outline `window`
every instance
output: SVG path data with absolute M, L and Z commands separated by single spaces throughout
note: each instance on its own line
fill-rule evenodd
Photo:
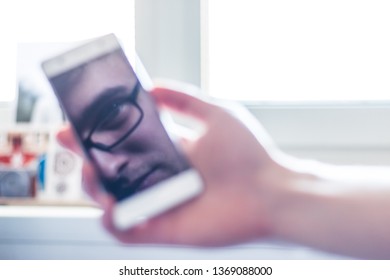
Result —
M 278 102 L 291 101 L 299 102 L 322 101 L 365 101 L 390 100 L 390 16 L 390 2 L 380 0 L 364 0 L 360 1 L 346 0 L 313 1 L 307 0 L 290 1 L 286 0 L 267 1 L 245 0 L 214 0 L 205 2 L 207 35 L 203 37 L 207 45 L 207 64 L 205 81 L 209 93 L 216 97 L 240 100 L 249 100 Z
M 390 164 L 390 45 L 390 5 L 389 1 L 373 0 L 354 1 L 350 0 L 313 1 L 305 0 L 289 1 L 285 0 L 267 1 L 245 0 L 202 0 L 201 4 L 202 20 L 202 88 L 213 97 L 243 101 L 265 127 L 280 147 L 290 153 L 337 163 L 378 164 Z

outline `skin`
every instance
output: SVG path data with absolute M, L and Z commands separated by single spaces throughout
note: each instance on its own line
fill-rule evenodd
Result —
M 103 223 L 108 230 L 121 241 L 131 243 L 151 243 L 186 244 L 204 246 L 221 246 L 269 237 L 274 237 L 331 252 L 361 258 L 385 259 L 390 257 L 390 168 L 350 167 L 337 167 L 290 157 L 282 153 L 272 142 L 259 123 L 244 112 L 239 119 L 222 108 L 178 91 L 165 88 L 156 88 L 151 92 L 159 105 L 193 118 L 204 124 L 205 132 L 196 140 L 184 140 L 183 145 L 186 155 L 195 168 L 199 170 L 204 180 L 205 190 L 202 195 L 188 203 L 176 208 L 132 229 L 120 232 L 113 227 L 111 218 L 113 199 L 108 195 L 100 191 L 91 167 L 86 162 L 84 167 L 85 189 L 104 209 Z M 58 135 L 60 141 L 66 146 L 76 151 L 80 152 L 69 127 L 65 127 Z

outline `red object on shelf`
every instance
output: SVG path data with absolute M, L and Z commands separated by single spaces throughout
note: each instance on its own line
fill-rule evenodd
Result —
M 12 167 L 18 168 L 27 166 L 31 163 L 37 158 L 37 154 L 34 154 L 30 152 L 26 152 L 23 148 L 23 138 L 21 134 L 11 134 L 11 132 L 8 136 L 10 142 L 12 147 L 11 151 L 6 154 L 0 154 L 0 163 L 7 166 Z

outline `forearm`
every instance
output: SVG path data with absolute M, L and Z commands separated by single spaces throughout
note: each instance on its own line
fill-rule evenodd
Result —
M 332 167 L 324 165 L 320 165 L 310 170 L 294 172 L 284 181 L 286 185 L 276 190 L 277 194 L 276 202 L 272 205 L 272 225 L 274 234 L 282 238 L 335 253 L 345 254 L 360 258 L 390 258 L 390 168 L 357 168 Z

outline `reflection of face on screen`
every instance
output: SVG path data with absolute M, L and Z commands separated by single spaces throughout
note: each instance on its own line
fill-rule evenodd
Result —
M 98 169 L 107 189 L 119 200 L 168 178 L 188 168 L 187 164 L 177 152 L 161 124 L 158 113 L 153 106 L 149 97 L 141 87 L 126 59 L 122 51 L 118 50 L 110 54 L 94 60 L 90 62 L 51 79 L 51 82 L 65 109 L 80 136 L 86 150 Z

